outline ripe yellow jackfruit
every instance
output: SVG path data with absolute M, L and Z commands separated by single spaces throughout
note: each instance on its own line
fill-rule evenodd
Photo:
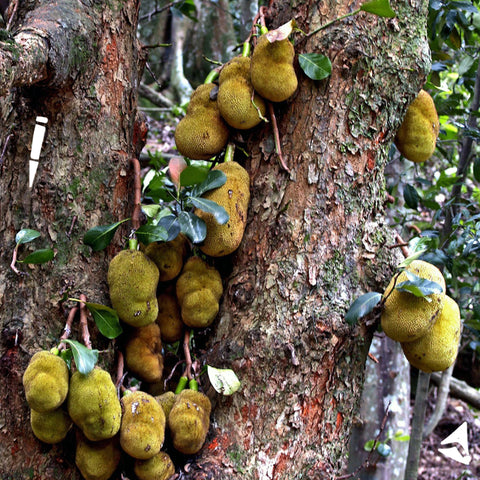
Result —
M 246 225 L 247 219 L 248 208 L 250 200 L 250 179 L 247 171 L 240 165 L 236 162 L 230 161 L 214 167 L 214 170 L 220 170 L 226 175 L 227 179 L 226 183 L 222 186 L 213 190 L 209 191 L 203 195 L 204 198 L 215 202 L 225 208 L 229 216 L 228 222 L 222 225 L 218 224 L 212 214 L 203 211 L 199 209 L 195 210 L 195 214 L 206 222 L 207 232 L 204 242 L 200 245 L 200 249 L 207 255 L 214 257 L 218 257 L 227 255 L 235 251 L 239 246 L 243 237 Z
M 164 452 L 160 452 L 149 460 L 135 460 L 134 471 L 139 480 L 168 480 L 175 472 L 175 467 L 169 455 Z
M 160 328 L 162 340 L 168 343 L 174 343 L 182 338 L 183 334 L 184 325 L 182 321 L 179 304 L 177 298 L 174 293 L 168 292 L 162 292 L 157 298 L 159 309 L 157 320 L 157 323 Z
M 120 252 L 110 261 L 107 277 L 111 302 L 120 319 L 126 323 L 135 327 L 141 327 L 152 323 L 156 320 L 158 312 L 156 293 L 159 277 L 158 269 L 153 261 L 141 251 L 128 249 Z
M 175 393 L 171 391 L 167 391 L 160 395 L 154 397 L 161 406 L 165 414 L 165 417 L 168 418 L 170 412 L 176 399 L 176 397 Z
M 159 452 L 164 442 L 165 428 L 166 421 L 164 411 L 154 397 L 142 391 L 137 391 L 124 396 L 121 401 L 122 407 L 122 422 L 120 430 L 120 443 L 123 450 L 132 457 L 143 460 L 151 458 Z
M 116 470 L 121 458 L 121 450 L 119 446 L 118 437 L 114 437 L 110 439 L 101 441 L 93 442 L 86 439 L 83 435 L 79 434 L 77 437 L 75 460 L 77 467 L 85 480 L 106 480 L 110 478 Z
M 178 150 L 182 155 L 191 159 L 208 160 L 222 151 L 228 141 L 229 129 L 220 114 L 216 99 L 211 98 L 212 90 L 217 87 L 212 83 L 208 83 L 199 86 L 193 93 L 185 116 L 178 124 L 175 131 L 175 142 Z
M 442 293 L 429 295 L 430 302 L 425 298 L 417 297 L 410 293 L 392 289 L 397 285 L 404 281 L 408 280 L 407 275 L 404 271 L 393 277 L 386 289 L 384 295 L 386 299 L 381 317 L 381 326 L 386 335 L 392 339 L 401 342 L 411 342 L 423 336 L 430 330 L 440 314 L 443 306 L 445 295 L 445 280 L 439 269 L 430 263 L 415 259 L 406 269 L 421 278 L 436 282 L 443 288 Z
M 177 451 L 186 454 L 195 454 L 202 448 L 209 428 L 211 407 L 211 403 L 207 396 L 200 392 L 192 390 L 183 390 L 177 397 L 168 417 L 168 423 L 171 434 L 174 447 Z
M 71 420 L 67 413 L 61 408 L 52 411 L 41 413 L 31 410 L 30 419 L 32 431 L 37 438 L 43 442 L 49 444 L 55 444 L 61 442 L 66 436 L 72 424 Z
M 259 95 L 255 93 L 250 80 L 250 66 L 251 60 L 249 57 L 237 56 L 228 62 L 222 69 L 219 76 L 219 87 L 217 99 L 219 109 L 222 116 L 229 125 L 237 129 L 249 129 L 259 124 L 264 116 L 266 111 L 266 106 L 264 101 Z
M 101 368 L 95 367 L 89 374 L 85 375 L 77 371 L 71 376 L 69 394 L 67 400 L 68 412 L 73 421 L 83 432 L 86 437 L 92 441 L 97 441 L 107 439 L 113 437 L 119 431 L 121 419 L 121 407 L 117 395 L 117 391 L 109 373 Z
M 163 374 L 163 364 L 162 346 L 160 328 L 155 322 L 146 326 L 135 329 L 131 332 L 125 346 L 125 359 L 126 365 L 129 371 L 141 380 L 151 383 L 159 382 Z
M 258 42 L 254 49 L 251 61 L 251 81 L 255 90 L 264 98 L 273 102 L 281 102 L 287 100 L 296 90 L 298 82 L 293 65 L 294 55 L 294 47 L 288 39 L 270 42 L 266 34 L 259 37 Z
M 436 142 L 439 132 L 439 124 L 438 115 L 432 98 L 426 91 L 421 90 L 416 98 L 410 105 L 407 110 L 406 114 L 400 127 L 396 134 L 395 143 L 398 149 L 404 157 L 416 163 L 424 162 L 432 156 L 436 146 Z
M 31 409 L 35 410 L 40 413 L 56 410 L 65 400 L 67 396 L 69 385 L 69 373 L 68 368 L 65 362 L 62 358 L 47 351 L 39 351 L 33 355 L 23 375 L 23 384 L 27 402 Z
M 459 342 L 461 330 L 461 323 L 459 307 L 455 301 L 446 295 L 442 311 L 440 315 L 429 332 L 415 341 L 401 344 L 404 354 L 411 365 L 427 373 L 446 370 L 453 364 L 457 356 Z
M 185 257 L 187 253 L 187 239 L 183 234 L 179 234 L 174 240 L 167 242 L 153 242 L 148 245 L 145 250 L 145 254 L 153 260 L 159 270 L 160 276 L 159 281 L 163 282 L 171 280 L 178 276 L 182 269 Z
M 223 292 L 223 287 L 221 277 L 218 271 L 198 257 L 191 257 L 186 263 L 182 272 L 177 281 L 176 288 L 177 297 L 180 305 L 182 320 L 188 326 L 196 328 L 201 328 L 209 326 L 215 318 L 219 309 L 219 301 Z

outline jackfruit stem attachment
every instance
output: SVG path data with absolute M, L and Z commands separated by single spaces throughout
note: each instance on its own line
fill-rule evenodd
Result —
M 216 69 L 212 70 L 211 70 L 204 80 L 204 84 L 212 83 L 218 78 L 219 74 L 218 70 Z
M 81 293 L 80 298 L 80 322 L 82 333 L 82 337 L 84 345 L 89 349 L 93 349 L 92 348 L 88 326 L 87 315 L 86 305 L 87 299 L 85 295 Z
M 234 157 L 235 147 L 235 145 L 231 143 L 228 143 L 228 144 L 225 151 L 224 159 L 224 163 L 231 161 L 233 161 Z
M 261 25 L 260 28 L 260 35 L 262 35 L 267 34 L 269 30 L 268 29 L 265 25 Z
M 134 175 L 134 205 L 132 215 L 132 225 L 135 230 L 139 228 L 141 223 L 140 221 L 141 209 L 141 172 L 140 163 L 137 158 L 131 158 L 130 161 L 132 163 Z
M 189 388 L 190 390 L 199 391 L 198 384 L 198 383 L 195 379 L 191 379 L 189 382 Z
M 190 351 L 190 330 L 186 330 L 184 337 L 183 346 L 186 365 L 185 363 L 185 369 L 183 375 L 185 377 L 189 380 L 193 379 L 191 371 L 192 367 L 192 361 Z
M 130 250 L 134 251 L 138 249 L 138 240 L 135 238 L 130 238 L 128 242 L 128 246 L 129 250 Z
M 69 312 L 62 336 L 60 338 L 60 342 L 58 346 L 58 350 L 61 351 L 65 350 L 67 347 L 65 342 L 63 341 L 68 339 L 71 333 L 73 321 L 75 317 L 78 310 L 78 306 L 74 306 Z
M 180 377 L 180 378 L 174 393 L 177 394 L 178 394 L 186 388 L 188 382 L 188 378 L 185 376 Z
M 247 41 L 243 43 L 242 53 L 242 57 L 250 57 L 251 53 L 251 45 L 249 41 Z

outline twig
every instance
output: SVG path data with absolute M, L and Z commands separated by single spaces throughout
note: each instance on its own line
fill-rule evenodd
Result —
M 12 133 L 7 136 L 7 137 L 4 144 L 1 155 L 0 156 L 0 169 L 2 168 L 6 151 L 7 148 L 10 140 L 14 137 L 14 134 Z
M 193 377 L 192 376 L 192 362 L 190 350 L 190 330 L 187 329 L 184 336 L 183 346 L 186 364 L 183 376 L 187 377 L 190 381 Z
M 280 139 L 278 128 L 274 111 L 273 105 L 269 102 L 268 103 L 269 113 L 272 123 L 273 132 L 275 141 L 275 145 L 277 153 L 282 167 L 289 173 L 291 172 L 284 161 L 282 152 L 281 148 Z
M 25 272 L 23 272 L 17 269 L 15 265 L 17 260 L 18 250 L 18 244 L 17 244 L 13 251 L 12 260 L 10 266 L 11 269 L 18 275 L 27 275 L 27 273 Z
M 163 12 L 163 11 L 167 10 L 176 5 L 184 2 L 184 0 L 177 0 L 179 1 L 174 1 L 164 6 L 160 7 L 156 6 L 154 10 L 146 14 L 139 18 L 138 22 L 142 22 L 146 20 L 150 22 L 153 16 Z
M 397 240 L 398 244 L 399 248 L 400 247 L 405 258 L 409 258 L 409 254 L 408 243 L 407 243 L 402 239 L 398 233 L 395 234 L 395 239 Z
M 133 158 L 130 160 L 133 166 L 134 174 L 134 207 L 132 215 L 132 225 L 135 230 L 140 227 L 141 201 L 141 183 L 140 164 L 138 158 Z
M 19 0 L 14 0 L 12 1 L 13 7 L 12 9 L 10 5 L 10 8 L 7 10 L 11 11 L 8 22 L 6 27 L 6 31 L 10 31 L 11 27 L 12 24 L 17 11 L 18 7 Z
M 70 239 L 72 234 L 75 223 L 77 219 L 77 217 L 75 214 L 72 219 L 71 225 L 69 229 L 69 230 L 66 235 Z
M 70 311 L 64 328 L 64 332 L 60 338 L 60 343 L 58 347 L 59 352 L 65 349 L 66 349 L 66 345 L 64 341 L 65 340 L 69 338 L 70 334 L 71 334 L 73 321 L 75 317 L 78 310 L 78 306 L 74 306 Z
M 82 330 L 82 337 L 84 344 L 88 349 L 92 348 L 88 327 L 87 318 L 87 312 L 85 304 L 87 300 L 86 296 L 82 293 L 80 296 L 81 303 L 80 304 L 80 323 Z

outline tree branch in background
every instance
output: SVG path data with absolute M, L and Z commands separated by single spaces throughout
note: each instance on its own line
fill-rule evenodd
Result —
M 465 382 L 457 379 L 455 377 L 451 377 L 449 385 L 449 391 L 451 395 L 455 397 L 464 401 L 470 405 L 475 408 L 480 409 L 480 393 L 477 389 L 470 386 Z M 442 375 L 439 371 L 431 374 L 432 381 L 438 385 L 440 385 L 442 381 Z
M 141 82 L 138 89 L 138 94 L 145 98 L 155 105 L 161 107 L 173 108 L 174 103 L 166 97 L 152 88 Z

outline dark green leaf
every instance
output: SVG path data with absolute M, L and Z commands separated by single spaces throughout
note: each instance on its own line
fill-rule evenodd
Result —
M 392 451 L 391 447 L 387 444 L 382 442 L 378 444 L 376 449 L 379 454 L 383 457 L 388 457 L 392 452 Z
M 205 239 L 206 235 L 206 225 L 204 221 L 192 213 L 183 211 L 179 214 L 178 220 L 181 230 L 193 243 L 200 243 Z
M 117 229 L 120 225 L 129 219 L 126 219 L 115 223 L 108 225 L 94 227 L 86 232 L 83 238 L 83 242 L 87 245 L 91 246 L 94 252 L 102 250 L 107 247 L 110 243 Z
M 196 22 L 198 21 L 196 17 L 196 8 L 193 0 L 186 0 L 182 2 L 175 2 L 175 6 L 171 8 L 172 12 L 183 15 Z
M 361 318 L 370 313 L 380 302 L 382 298 L 381 294 L 377 292 L 369 292 L 362 295 L 355 300 L 350 307 L 345 316 L 345 319 L 348 324 L 353 325 Z
M 475 179 L 480 182 L 480 156 L 476 156 L 473 163 L 473 174 Z
M 429 295 L 441 293 L 443 290 L 442 286 L 437 283 L 430 280 L 421 278 L 409 271 L 405 271 L 407 276 L 408 280 L 397 284 L 395 288 L 400 291 L 411 293 L 417 297 L 423 297 L 428 301 L 432 300 L 428 298 Z
M 114 309 L 101 304 L 86 302 L 85 305 L 91 313 L 98 328 L 101 334 L 110 339 L 113 339 L 117 337 L 122 333 L 122 329 L 118 315 Z
M 28 243 L 37 238 L 41 235 L 38 231 L 30 229 L 23 229 L 18 232 L 17 233 L 15 237 L 15 241 L 17 245 Z
M 177 217 L 172 214 L 171 215 L 167 215 L 163 217 L 159 220 L 158 224 L 167 230 L 168 234 L 167 241 L 170 241 L 176 238 L 181 231 L 181 229 Z
M 218 188 L 222 186 L 226 183 L 227 177 L 222 171 L 218 170 L 210 170 L 204 182 L 197 186 L 192 190 L 192 196 L 199 197 L 208 191 Z
M 66 363 L 69 370 L 71 369 L 71 364 L 73 357 L 72 350 L 70 349 L 65 349 L 60 352 L 60 356 Z
M 32 264 L 42 264 L 52 260 L 54 257 L 54 251 L 51 249 L 40 249 L 33 252 L 26 257 L 22 260 L 19 260 L 19 263 Z
M 375 440 L 371 439 L 373 440 L 368 440 L 364 445 L 364 450 L 368 452 L 372 451 L 373 448 L 375 444 Z
M 305 74 L 310 78 L 314 80 L 322 80 L 330 76 L 332 66 L 329 58 L 321 54 L 311 53 L 307 53 L 305 54 L 301 54 L 298 56 L 300 65 Z
M 135 234 L 140 242 L 147 245 L 153 242 L 160 241 L 167 241 L 168 237 L 168 232 L 163 226 L 159 225 L 145 224 L 136 230 Z
M 197 208 L 213 215 L 218 224 L 222 225 L 228 222 L 229 218 L 229 214 L 227 212 L 224 207 L 221 206 L 215 202 L 204 198 L 191 197 L 191 200 L 194 206 Z
M 390 5 L 389 0 L 370 0 L 361 5 L 360 10 L 371 13 L 381 17 L 395 18 L 396 14 L 392 9 Z
M 77 341 L 67 339 L 63 341 L 68 344 L 71 348 L 75 363 L 78 370 L 81 374 L 87 375 L 95 366 L 97 362 L 98 358 L 98 350 L 89 349 Z
M 209 172 L 208 167 L 202 167 L 194 165 L 190 165 L 183 170 L 180 175 L 180 186 L 191 186 L 200 184 L 205 181 L 208 176 Z
M 419 196 L 416 189 L 412 186 L 412 185 L 409 184 L 405 185 L 403 194 L 405 202 L 408 207 L 414 209 L 415 211 L 418 207 Z

